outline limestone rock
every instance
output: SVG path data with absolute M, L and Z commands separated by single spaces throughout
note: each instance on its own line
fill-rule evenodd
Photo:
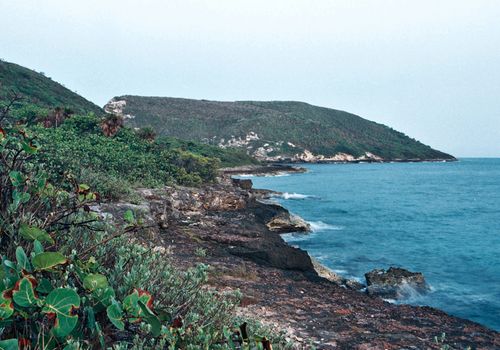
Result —
M 386 298 L 399 298 L 404 297 L 405 291 L 410 288 L 418 292 L 426 292 L 429 288 L 422 273 L 418 272 L 411 272 L 402 268 L 390 267 L 387 271 L 380 269 L 373 270 L 365 274 L 367 285 L 367 293 L 370 295 L 378 296 Z
M 279 233 L 296 232 L 309 232 L 311 229 L 309 224 L 298 216 L 287 214 L 281 214 L 271 219 L 266 225 L 269 229 L 271 231 Z

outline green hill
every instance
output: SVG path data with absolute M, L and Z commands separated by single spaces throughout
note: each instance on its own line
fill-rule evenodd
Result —
M 10 100 L 13 92 L 23 97 L 22 104 L 33 104 L 41 107 L 56 108 L 54 107 L 69 108 L 76 113 L 83 113 L 93 112 L 97 114 L 104 114 L 102 109 L 98 106 L 42 74 L 16 64 L 3 61 L 0 60 L 0 102 Z
M 453 160 L 453 156 L 436 150 L 391 128 L 343 111 L 314 106 L 306 103 L 278 101 L 266 102 L 247 101 L 225 102 L 158 97 L 121 96 L 112 99 L 105 107 L 107 111 L 124 115 L 128 124 L 134 127 L 152 126 L 159 134 L 177 137 L 183 139 L 201 141 L 223 147 L 234 146 L 246 149 L 248 153 L 261 160 L 274 161 L 336 161 L 391 160 Z

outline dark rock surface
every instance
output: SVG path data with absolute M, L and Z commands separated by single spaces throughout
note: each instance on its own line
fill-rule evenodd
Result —
M 404 297 L 408 288 L 412 289 L 419 293 L 426 293 L 429 289 L 422 273 L 416 272 L 411 272 L 402 268 L 390 267 L 387 271 L 380 269 L 373 270 L 365 274 L 367 286 L 366 290 L 369 295 L 378 296 L 385 298 L 391 298 L 395 299 Z
M 252 180 L 250 179 L 241 179 L 233 178 L 232 181 L 233 184 L 238 187 L 245 190 L 251 190 L 253 185 Z
M 284 164 L 274 163 L 276 164 L 258 165 L 251 165 L 226 168 L 221 169 L 221 173 L 225 175 L 240 175 L 244 174 L 259 175 L 264 175 L 288 173 L 302 173 L 307 171 L 307 169 L 301 167 L 288 165 Z
M 278 215 L 285 215 L 289 212 L 279 205 L 262 202 L 262 191 L 248 191 L 232 184 L 228 178 L 220 183 L 199 189 L 170 187 L 156 190 L 141 190 L 140 194 L 145 200 L 138 207 L 148 222 L 154 224 L 147 239 L 154 242 L 157 248 L 170 252 L 174 263 L 181 269 L 200 263 L 211 265 L 210 284 L 221 291 L 239 289 L 244 296 L 238 312 L 244 316 L 257 317 L 263 323 L 286 331 L 289 338 L 299 343 L 296 349 L 309 349 L 309 341 L 315 344 L 317 349 L 440 349 L 441 345 L 435 344 L 434 337 L 446 332 L 446 344 L 452 349 L 500 349 L 500 334 L 473 322 L 454 317 L 434 308 L 392 304 L 349 288 L 345 282 L 326 279 L 319 276 L 310 258 L 305 251 L 291 247 L 275 232 L 270 231 L 266 224 Z M 129 204 L 113 204 L 117 218 Z M 207 252 L 202 256 L 196 253 L 200 248 Z M 101 212 L 109 211 L 103 207 Z

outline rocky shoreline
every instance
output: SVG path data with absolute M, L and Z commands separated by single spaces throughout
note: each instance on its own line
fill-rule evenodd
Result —
M 137 191 L 142 199 L 141 204 L 119 203 L 102 204 L 98 210 L 119 219 L 125 210 L 131 208 L 144 218 L 145 223 L 150 227 L 149 234 L 143 238 L 155 243 L 158 248 L 169 252 L 175 264 L 181 269 L 201 262 L 211 266 L 210 285 L 220 290 L 240 290 L 244 296 L 238 312 L 242 315 L 258 315 L 261 322 L 285 330 L 290 339 L 297 342 L 297 349 L 308 349 L 310 342 L 320 349 L 440 349 L 434 338 L 446 334 L 445 344 L 451 349 L 500 349 L 500 334 L 476 323 L 451 316 L 434 308 L 392 304 L 358 290 L 363 286 L 344 279 L 318 264 L 303 250 L 290 246 L 281 238 L 280 233 L 294 231 L 308 231 L 304 223 L 293 218 L 285 208 L 265 200 L 269 193 L 252 189 L 250 180 L 232 180 L 227 172 L 217 183 L 198 188 L 168 187 L 161 189 L 144 189 Z
M 228 168 L 224 168 L 220 169 L 221 174 L 230 176 L 243 175 L 252 175 L 259 176 L 272 175 L 276 175 L 294 173 L 302 173 L 307 172 L 307 169 L 301 167 L 295 166 L 290 165 L 285 163 L 282 164 L 278 163 L 268 163 L 270 164 L 256 165 L 248 165 Z

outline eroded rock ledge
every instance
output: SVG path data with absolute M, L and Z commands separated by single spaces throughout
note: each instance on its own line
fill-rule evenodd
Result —
M 244 295 L 239 312 L 244 315 L 258 316 L 262 322 L 284 329 L 290 338 L 298 342 L 298 348 L 307 349 L 309 339 L 320 349 L 439 349 L 440 345 L 435 344 L 434 337 L 446 332 L 446 343 L 452 349 L 500 349 L 500 334 L 473 322 L 453 317 L 433 308 L 390 304 L 377 297 L 372 297 L 349 288 L 346 281 L 337 280 L 319 269 L 320 276 L 307 252 L 287 245 L 277 232 L 272 232 L 267 225 L 273 218 L 290 216 L 288 211 L 280 206 L 261 201 L 262 191 L 248 190 L 248 184 L 234 183 L 226 176 L 218 183 L 198 189 L 169 187 L 155 190 L 144 189 L 139 191 L 143 203 L 136 205 L 128 203 L 104 204 L 97 210 L 120 219 L 124 211 L 131 207 L 142 215 L 152 230 L 146 239 L 154 241 L 157 246 L 170 252 L 175 263 L 182 269 L 200 262 L 212 265 L 210 284 L 221 290 L 239 289 Z

